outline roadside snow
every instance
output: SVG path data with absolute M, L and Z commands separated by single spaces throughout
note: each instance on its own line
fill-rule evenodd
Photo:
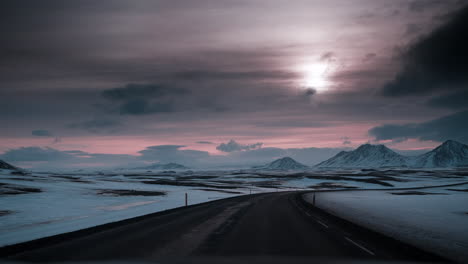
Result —
M 408 191 L 401 190 L 397 191 L 345 191 L 316 193 L 316 205 L 320 208 L 345 219 L 426 250 L 456 261 L 468 262 L 468 194 L 467 190 L 468 184 L 458 186 L 432 188 Z M 308 194 L 304 196 L 307 201 L 312 202 L 312 194 Z

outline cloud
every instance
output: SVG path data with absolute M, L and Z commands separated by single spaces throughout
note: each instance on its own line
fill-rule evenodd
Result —
M 112 102 L 117 104 L 118 112 L 122 115 L 142 115 L 154 113 L 171 112 L 175 111 L 174 100 L 178 97 L 188 93 L 188 90 L 176 87 L 171 87 L 154 84 L 127 84 L 125 87 L 108 89 L 102 92 L 102 96 Z
M 153 162 L 159 162 L 163 163 L 174 162 L 181 163 L 185 165 L 192 165 L 196 163 L 201 159 L 209 158 L 210 154 L 207 151 L 191 150 L 180 149 L 186 147 L 182 145 L 159 145 L 157 146 L 150 146 L 143 150 L 139 151 L 141 159 Z
M 235 141 L 231 139 L 228 143 L 222 143 L 215 148 L 218 150 L 224 152 L 231 152 L 242 151 L 258 149 L 262 147 L 263 143 L 258 142 L 258 143 L 247 145 L 240 144 Z
M 46 130 L 41 130 L 42 129 L 38 130 L 34 130 L 30 133 L 34 136 L 43 137 L 52 137 L 53 135 L 50 131 Z
M 443 95 L 432 98 L 428 103 L 429 106 L 436 107 L 454 109 L 458 109 L 467 108 L 468 106 L 467 97 L 468 99 L 468 89 L 464 90 L 453 93 Z
M 400 125 L 388 124 L 372 128 L 367 132 L 372 136 L 377 140 L 390 140 L 403 141 L 409 139 L 429 140 L 442 142 L 450 139 L 468 143 L 468 111 L 464 111 L 453 114 L 426 122 L 418 123 L 412 123 Z
M 210 80 L 254 80 L 258 81 L 263 80 L 283 80 L 294 79 L 298 77 L 298 74 L 293 72 L 285 71 L 272 70 L 272 71 L 259 70 L 251 71 L 224 71 L 210 70 L 212 71 L 204 70 L 193 70 L 189 71 L 185 71 L 177 72 L 173 75 L 176 79 L 193 81 Z
M 108 99 L 113 100 L 120 100 L 125 101 L 131 99 L 135 99 L 151 97 L 160 97 L 171 94 L 184 94 L 188 92 L 183 89 L 171 87 L 164 86 L 156 84 L 127 84 L 125 87 L 119 88 L 108 89 L 102 92 L 102 96 Z
M 195 143 L 200 144 L 215 144 L 213 142 L 209 141 L 198 141 Z
M 32 161 L 61 161 L 73 158 L 70 154 L 52 148 L 30 147 L 20 147 L 20 148 L 8 150 L 4 154 L 0 155 L 2 159 L 13 162 Z
M 19 166 L 47 169 L 69 168 L 78 168 L 97 167 L 102 168 L 107 167 L 128 167 L 141 165 L 144 163 L 138 160 L 136 156 L 121 154 L 110 154 L 90 153 L 78 150 L 73 150 L 63 151 L 47 147 L 29 146 L 31 147 L 22 147 L 8 150 L 2 154 L 0 154 L 0 159 L 1 159 L 14 163 Z
M 320 61 L 324 61 L 328 62 L 334 60 L 334 59 L 336 56 L 337 55 L 333 52 L 329 51 L 324 53 L 320 55 Z
M 432 8 L 436 8 L 441 6 L 442 5 L 446 4 L 447 0 L 414 0 L 410 2 L 408 6 L 409 11 L 414 12 L 423 12 L 428 9 Z
M 111 119 L 91 119 L 91 120 L 80 122 L 69 124 L 68 127 L 73 128 L 78 128 L 86 130 L 90 132 L 97 133 L 104 131 L 108 132 L 109 130 L 113 130 L 122 125 L 119 121 Z
M 365 62 L 367 62 L 375 58 L 377 55 L 376 53 L 367 53 L 364 57 L 362 61 Z
M 343 146 L 344 145 L 348 145 L 352 144 L 352 143 L 349 137 L 346 136 L 341 138 Z
M 452 19 L 429 34 L 408 47 L 403 53 L 403 67 L 396 77 L 384 86 L 382 92 L 386 96 L 399 96 L 425 94 L 430 94 L 434 92 L 444 92 L 459 89 L 468 89 L 468 47 L 468 38 L 466 38 L 466 29 L 468 26 L 468 5 L 460 10 L 453 14 Z

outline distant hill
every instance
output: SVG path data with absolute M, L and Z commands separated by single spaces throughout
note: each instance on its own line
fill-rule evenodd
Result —
M 163 164 L 157 163 L 144 167 L 138 168 L 138 169 L 157 170 L 180 170 L 189 169 L 189 168 L 183 165 L 176 163 L 171 163 Z
M 13 170 L 18 170 L 20 169 L 16 167 L 11 165 L 8 163 L 1 160 L 0 161 L 0 169 Z
M 273 170 L 304 170 L 309 168 L 309 167 L 300 163 L 289 157 L 283 157 L 285 158 L 278 159 L 268 164 L 264 165 L 265 166 L 254 167 L 254 169 Z
M 421 155 L 409 157 L 401 155 L 383 145 L 374 145 L 368 144 L 362 145 L 355 150 L 351 151 L 343 151 L 331 158 L 316 165 L 317 168 L 368 168 L 391 167 L 403 167 L 426 168 L 451 167 L 468 166 L 468 146 L 452 140 L 448 140 L 430 152 Z

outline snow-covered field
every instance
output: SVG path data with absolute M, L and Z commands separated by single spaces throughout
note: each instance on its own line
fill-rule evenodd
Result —
M 0 170 L 0 245 L 6 245 L 71 231 L 177 207 L 184 205 L 185 193 L 188 194 L 189 205 L 243 194 L 301 189 L 307 190 L 348 189 L 381 189 L 441 185 L 468 181 L 468 172 L 460 170 L 434 170 L 428 171 L 406 170 L 389 170 L 339 170 L 289 171 L 234 170 L 228 171 L 147 171 L 143 170 L 88 172 L 81 171 L 71 172 L 32 172 L 25 175 L 15 174 L 8 170 Z M 462 196 L 468 193 L 453 191 L 455 197 Z
M 330 192 L 316 193 L 316 205 L 321 208 L 333 214 L 356 223 L 431 252 L 437 253 L 455 261 L 468 262 L 468 184 L 454 186 L 408 190 L 362 191 Z M 312 195 L 307 194 L 305 198 L 312 202 Z

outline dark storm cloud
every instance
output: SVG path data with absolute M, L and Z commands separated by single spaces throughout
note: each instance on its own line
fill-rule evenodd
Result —
M 53 135 L 50 131 L 46 130 L 41 130 L 42 129 L 38 130 L 34 130 L 30 133 L 34 136 L 43 137 L 52 137 Z
M 445 108 L 454 109 L 458 109 L 467 108 L 468 106 L 468 89 L 464 90 L 453 93 L 443 95 L 432 98 L 428 103 L 429 106 Z
M 215 148 L 218 150 L 224 152 L 231 152 L 242 151 L 258 149 L 262 147 L 263 143 L 257 142 L 259 143 L 249 144 L 245 144 L 247 145 L 241 144 L 231 139 L 228 143 L 222 143 Z
M 452 19 L 415 43 L 410 46 L 403 54 L 404 63 L 403 68 L 392 81 L 388 82 L 384 87 L 383 94 L 387 96 L 399 96 L 419 94 L 429 94 L 435 91 L 446 91 L 458 89 L 468 89 L 468 37 L 466 28 L 468 28 L 468 5 L 460 10 L 453 14 Z
M 389 124 L 375 127 L 369 130 L 369 135 L 373 136 L 376 140 L 394 140 L 399 141 L 409 139 L 429 140 L 442 142 L 446 140 L 457 140 L 468 144 L 468 111 L 463 111 L 430 121 L 419 123 L 412 123 L 401 125 L 397 125 Z

